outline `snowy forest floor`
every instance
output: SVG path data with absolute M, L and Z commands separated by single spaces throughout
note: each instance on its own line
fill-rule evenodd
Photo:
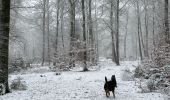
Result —
M 67 72 L 62 72 L 61 75 L 57 75 L 53 72 L 48 71 L 50 70 L 46 70 L 40 71 L 43 69 L 41 68 L 35 69 L 23 74 L 12 75 L 11 74 L 9 78 L 10 82 L 18 77 L 20 77 L 26 82 L 27 86 L 27 90 L 21 91 L 11 91 L 13 92 L 2 96 L 0 96 L 0 100 L 166 100 L 164 95 L 160 93 L 140 93 L 140 89 L 138 87 L 137 83 L 134 81 L 123 81 L 121 77 L 122 77 L 122 73 L 125 68 L 127 67 L 133 70 L 133 65 L 137 65 L 139 63 L 130 61 L 126 62 L 121 62 L 121 66 L 117 66 L 109 60 L 102 58 L 104 59 L 100 59 L 100 64 L 99 62 L 100 67 L 96 70 L 92 70 L 88 72 L 81 72 L 77 69 Z M 105 95 L 105 93 L 103 87 L 105 82 L 104 77 L 107 76 L 107 77 L 110 81 L 111 75 L 115 74 L 117 80 L 118 86 L 115 91 L 116 98 L 114 99 L 112 95 L 108 98 Z

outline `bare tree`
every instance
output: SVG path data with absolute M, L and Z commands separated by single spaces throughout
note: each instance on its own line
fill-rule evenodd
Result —
M 58 41 L 59 27 L 59 18 L 60 4 L 60 0 L 57 0 L 57 13 L 56 11 L 57 16 L 56 21 L 57 19 L 56 30 L 56 38 L 55 51 L 57 55 L 58 45 Z
M 45 1 L 47 2 L 46 5 L 47 19 L 47 39 L 48 49 L 48 53 L 47 51 L 48 55 L 48 62 L 50 66 L 50 59 L 51 61 L 50 56 L 50 23 L 49 22 L 50 20 L 49 15 L 50 17 L 49 4 L 49 0 Z
M 95 60 L 95 56 L 96 56 L 94 48 L 95 48 L 95 41 L 94 43 L 95 39 L 94 41 L 95 37 L 94 39 L 93 26 L 92 13 L 92 0 L 89 0 L 88 4 L 89 10 L 88 20 L 89 24 L 88 22 L 89 28 L 89 34 L 90 48 L 90 59 L 92 64 L 95 65 L 96 64 Z
M 149 23 L 148 10 L 148 1 L 146 0 L 144 0 L 144 4 L 145 16 L 144 18 L 145 22 L 145 28 L 146 36 L 145 49 L 144 48 L 145 57 L 149 57 L 149 53 L 148 50 L 149 52 L 148 47 L 148 41 L 149 35 L 148 37 L 149 33 L 148 27 Z
M 165 31 L 165 35 L 166 39 L 165 39 L 167 43 L 170 43 L 170 39 L 169 30 L 169 19 L 168 15 L 169 9 L 168 11 L 169 7 L 168 9 L 169 4 L 168 6 L 169 3 L 168 0 L 165 0 L 164 3 L 165 4 L 164 9 L 164 17 Z
M 139 49 L 140 59 L 143 60 L 142 50 L 141 41 L 141 36 L 142 38 L 141 33 L 141 25 L 140 14 L 139 1 L 136 1 L 137 5 L 136 4 L 137 8 L 137 20 L 138 18 L 137 22 L 138 30 L 137 28 L 138 32 L 138 43 Z
M 152 3 L 152 13 L 153 11 L 152 18 L 152 29 L 153 41 L 153 45 L 155 49 L 155 38 L 154 40 L 155 36 L 155 1 L 153 0 Z
M 69 67 L 74 67 L 75 66 L 74 53 L 75 52 L 73 52 L 75 47 L 74 43 L 76 42 L 75 31 L 75 4 L 76 0 L 69 0 L 70 8 L 70 54 L 69 52 L 70 58 Z
M 62 41 L 63 50 L 65 46 L 64 43 L 64 34 L 63 30 L 64 32 L 63 26 L 64 28 L 64 7 L 65 9 L 64 1 L 62 1 L 61 6 L 61 12 L 60 16 L 61 22 L 61 27 Z M 61 0 L 59 0 L 59 1 L 60 1 Z
M 116 19 L 116 57 L 115 61 L 117 65 L 120 65 L 119 58 L 119 10 L 120 12 L 119 6 L 119 2 L 120 4 L 119 0 L 116 0 L 116 15 L 115 13 Z
M 125 31 L 124 44 L 124 58 L 126 58 L 126 54 L 127 55 L 126 53 L 126 48 L 127 50 L 126 45 L 128 32 L 128 28 L 129 18 L 129 11 L 127 11 L 126 18 L 126 22 Z
M 46 28 L 46 24 L 45 22 L 46 20 L 46 0 L 43 0 L 43 46 L 42 59 L 42 66 L 44 66 L 45 58 L 45 37 L 46 31 L 45 33 L 46 29 L 45 31 Z
M 5 87 L 5 93 L 6 93 L 10 92 L 8 84 L 8 61 L 9 47 L 8 49 L 9 41 L 9 31 L 10 21 L 9 23 L 10 19 L 10 0 L 0 0 L 0 6 L 1 4 L 0 9 L 0 84 L 3 84 Z
M 80 1 L 82 2 L 82 9 L 83 23 L 83 35 L 84 49 L 84 56 L 83 54 L 84 58 L 83 61 L 84 59 L 84 66 L 83 71 L 88 71 L 86 61 L 87 61 L 87 57 L 86 44 L 86 23 L 85 16 L 86 18 L 85 13 L 85 4 L 84 0 Z
M 111 3 L 110 8 L 111 6 L 110 15 L 110 28 L 111 26 L 110 30 L 111 29 L 112 43 L 112 58 L 113 62 L 116 62 L 116 55 L 115 42 L 115 36 L 113 24 L 114 20 L 113 17 L 113 13 L 114 9 L 113 11 L 114 5 L 113 4 L 113 0 L 110 0 L 110 5 Z

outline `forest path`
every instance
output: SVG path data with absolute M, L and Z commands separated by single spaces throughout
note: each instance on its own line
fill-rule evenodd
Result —
M 3 96 L 0 96 L 0 100 L 165 100 L 163 96 L 159 93 L 138 93 L 139 89 L 135 83 L 135 81 L 122 81 L 121 77 L 124 67 L 125 69 L 128 65 L 128 68 L 133 69 L 132 65 L 136 65 L 138 63 L 136 62 L 124 62 L 119 66 L 115 66 L 110 60 L 102 59 L 101 58 L 100 65 L 100 70 L 96 70 L 87 72 L 80 72 L 75 70 L 68 72 L 64 72 L 60 74 L 62 75 L 55 75 L 55 73 L 51 72 L 41 73 L 37 74 L 37 73 L 28 74 L 20 75 L 13 75 L 10 77 L 10 81 L 11 80 L 19 76 L 20 77 L 27 83 L 28 89 L 24 91 L 13 91 L 13 92 Z M 116 75 L 118 86 L 115 91 L 116 98 L 114 99 L 112 95 L 108 98 L 105 95 L 105 93 L 103 87 L 105 82 L 104 77 L 107 76 L 108 80 L 110 79 L 112 75 Z

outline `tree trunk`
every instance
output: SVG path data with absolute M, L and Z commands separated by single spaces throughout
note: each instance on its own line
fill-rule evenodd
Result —
M 89 0 L 89 14 L 88 18 L 89 22 L 89 33 L 90 47 L 91 47 L 90 50 L 90 59 L 92 63 L 92 65 L 96 65 L 95 58 L 94 44 L 94 40 L 93 27 L 92 17 L 91 12 L 91 8 L 92 0 Z
M 129 14 L 129 10 L 127 13 L 126 22 L 126 30 L 125 28 L 126 31 L 124 41 L 124 57 L 126 60 L 126 54 L 127 56 L 126 52 L 126 48 L 127 50 L 126 45 L 127 39 L 128 27 Z
M 62 41 L 63 51 L 65 46 L 64 43 L 64 31 L 63 33 L 64 29 L 63 31 L 64 21 L 64 1 L 62 1 L 61 14 L 60 19 L 61 17 L 61 31 L 62 37 Z
M 119 0 L 117 0 L 116 7 L 116 15 L 115 13 L 116 17 L 116 65 L 120 65 L 119 58 Z
M 50 28 L 49 19 L 50 21 L 49 17 L 50 13 L 49 12 L 49 0 L 47 0 L 47 34 L 49 35 L 47 35 L 48 49 L 48 62 L 50 66 L 50 60 L 51 62 L 50 55 Z
M 96 37 L 95 35 L 96 40 L 95 38 L 96 42 L 95 46 L 96 44 L 96 62 L 99 62 L 99 46 L 98 42 L 99 44 L 98 33 L 99 35 L 98 30 L 98 23 L 97 10 L 97 0 L 95 0 L 95 21 L 96 19 L 95 24 L 95 31 Z
M 137 11 L 138 25 L 138 44 L 139 48 L 140 60 L 143 60 L 142 51 L 141 42 L 141 38 L 140 35 L 141 37 L 140 32 L 140 18 L 139 5 L 137 0 Z
M 152 9 L 153 12 L 152 19 L 152 29 L 153 41 L 153 45 L 155 50 L 155 1 L 153 1 L 152 4 L 153 8 L 152 6 L 153 11 Z
M 165 5 L 164 12 L 164 16 L 165 30 L 165 39 L 167 43 L 170 43 L 170 39 L 169 30 L 169 25 L 168 12 L 169 11 L 168 8 L 169 5 L 167 4 L 169 3 L 168 0 L 165 0 Z
M 59 8 L 60 4 L 60 0 L 57 0 L 57 14 L 56 12 L 57 16 L 57 20 L 56 31 L 56 39 L 55 50 L 57 56 L 58 50 L 58 41 L 59 27 L 59 12 L 60 6 Z
M 69 67 L 72 68 L 70 67 L 75 67 L 75 63 L 74 50 L 75 45 L 74 45 L 76 41 L 75 34 L 75 0 L 69 0 L 70 6 L 70 54 L 69 52 L 70 58 Z
M 45 37 L 46 31 L 45 33 L 46 29 L 45 31 L 46 26 L 45 23 L 46 25 L 45 21 L 46 17 L 45 18 L 46 12 L 46 0 L 43 0 L 43 46 L 42 59 L 42 66 L 44 66 L 45 58 Z
M 9 44 L 9 35 L 10 19 L 10 0 L 0 0 L 0 6 L 1 4 L 0 9 L 0 83 L 4 85 L 5 85 L 5 93 L 9 93 L 10 92 L 8 84 L 8 62 L 9 46 L 8 48 Z
M 148 3 L 147 2 L 149 1 L 144 0 L 145 5 L 144 10 L 145 8 L 145 28 L 146 36 L 145 49 L 144 48 L 145 52 L 145 57 L 149 58 L 147 57 L 149 57 L 149 53 L 148 50 L 149 52 L 148 47 L 148 34 L 149 36 L 148 27 L 148 17 L 149 19 L 148 14 Z
M 114 4 L 113 6 L 113 1 L 111 0 L 111 2 L 110 0 L 111 4 L 110 17 L 110 23 L 111 29 L 112 43 L 112 61 L 115 62 L 116 62 L 116 55 L 115 44 L 115 40 L 114 42 L 115 39 L 114 34 L 115 36 L 113 26 L 113 13 L 114 9 L 113 11 Z
M 86 62 L 87 60 L 87 56 L 86 43 L 86 26 L 85 22 L 86 24 L 85 15 L 85 7 L 84 0 L 82 0 L 82 9 L 83 23 L 83 35 L 84 49 L 84 56 L 83 54 L 84 58 L 84 66 L 83 71 L 88 71 Z

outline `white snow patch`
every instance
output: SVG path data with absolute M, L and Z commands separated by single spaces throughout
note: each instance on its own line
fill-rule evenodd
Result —
M 11 75 L 10 77 L 10 81 L 16 78 L 17 77 L 21 77 L 26 83 L 28 87 L 28 89 L 24 91 L 14 91 L 11 93 L 1 96 L 0 95 L 0 100 L 113 100 L 113 96 L 111 95 L 108 99 L 105 95 L 105 93 L 103 87 L 105 82 L 104 78 L 106 75 L 109 80 L 113 74 L 116 75 L 118 86 L 115 91 L 116 96 L 115 100 L 166 100 L 164 95 L 163 95 L 159 93 L 139 93 L 140 89 L 138 87 L 135 83 L 135 81 L 122 81 L 121 78 L 122 71 L 127 67 L 132 70 L 135 68 L 131 65 L 136 65 L 139 63 L 137 62 L 123 62 L 122 61 L 121 66 L 116 66 L 112 61 L 102 58 L 99 65 L 100 66 L 100 70 L 95 70 L 87 72 L 81 72 L 77 70 L 76 71 L 64 72 L 63 71 L 61 75 L 54 75 L 57 74 L 53 72 L 39 73 L 34 73 L 19 75 Z

